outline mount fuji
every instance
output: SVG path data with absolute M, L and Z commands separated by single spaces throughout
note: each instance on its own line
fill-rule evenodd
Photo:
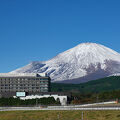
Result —
M 45 73 L 51 77 L 52 81 L 53 82 L 72 83 L 76 84 L 79 83 L 87 82 L 88 81 L 97 79 L 109 76 L 113 74 L 119 74 L 120 72 L 120 54 L 113 50 L 102 45 L 94 43 L 82 43 L 73 48 L 66 51 L 57 55 L 57 56 L 47 61 L 37 62 L 32 62 L 29 64 L 23 67 L 18 69 L 11 72 L 9 73 Z

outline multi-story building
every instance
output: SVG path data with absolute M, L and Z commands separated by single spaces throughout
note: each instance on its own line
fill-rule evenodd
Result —
M 10 73 L 0 73 L 0 96 L 2 97 L 23 96 L 21 95 L 25 96 L 27 94 L 34 94 L 39 93 L 50 92 L 50 77 L 46 76 L 45 74 L 33 73 L 18 73 L 14 74 Z

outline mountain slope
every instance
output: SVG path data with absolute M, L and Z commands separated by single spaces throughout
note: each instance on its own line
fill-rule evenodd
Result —
M 26 73 L 24 72 L 31 73 L 31 72 L 38 73 L 47 73 L 51 77 L 53 82 L 59 82 L 76 83 L 87 82 L 87 81 L 96 79 L 108 76 L 112 74 L 119 73 L 120 71 L 120 54 L 116 52 L 111 49 L 99 44 L 93 43 L 82 43 L 75 47 L 66 51 L 47 61 L 39 62 L 33 62 L 24 67 L 18 69 L 14 71 L 11 72 L 14 73 Z
M 76 84 L 56 83 L 52 83 L 51 87 L 51 91 L 54 92 L 71 92 L 75 93 L 73 92 L 86 93 L 97 93 L 105 91 L 120 90 L 120 76 L 112 76 L 110 77 L 103 78 L 95 80 L 94 80 L 84 83 Z

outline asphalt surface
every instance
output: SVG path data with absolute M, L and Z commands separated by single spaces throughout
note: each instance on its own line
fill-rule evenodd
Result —
M 111 107 L 107 106 L 108 107 L 79 107 L 71 106 L 73 107 L 69 106 L 71 107 L 67 106 L 63 106 L 61 107 L 57 106 L 53 107 L 50 106 L 45 108 L 37 107 L 0 107 L 0 111 L 10 111 L 25 110 L 83 110 L 81 111 L 88 110 L 120 110 L 120 107 L 113 107 L 115 106 Z
M 116 102 L 114 101 L 109 101 L 111 102 L 107 102 L 95 103 L 89 104 L 75 105 L 61 106 L 50 106 L 44 107 L 40 106 L 36 107 L 0 107 L 0 111 L 10 111 L 25 110 L 83 110 L 81 111 L 88 110 L 120 110 L 120 104 L 116 104 Z

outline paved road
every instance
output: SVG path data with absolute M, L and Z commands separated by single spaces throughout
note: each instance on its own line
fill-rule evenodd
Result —
M 106 102 L 96 103 L 90 104 L 76 105 L 62 106 L 50 106 L 42 108 L 43 107 L 0 107 L 0 111 L 9 111 L 24 110 L 120 110 L 120 106 L 115 106 L 118 104 L 115 104 L 115 101 L 110 101 L 112 102 Z M 104 106 L 107 105 L 108 104 L 108 106 Z M 115 105 L 112 105 L 113 104 Z M 110 106 L 111 105 L 113 106 Z
M 82 111 L 87 110 L 120 110 L 120 107 L 84 107 L 86 108 L 82 107 L 81 108 L 77 107 L 68 107 L 70 106 L 64 107 L 66 106 L 62 107 L 56 107 L 58 106 L 54 107 L 49 107 L 45 108 L 37 107 L 0 107 L 0 111 L 10 111 L 23 110 L 84 110 Z

